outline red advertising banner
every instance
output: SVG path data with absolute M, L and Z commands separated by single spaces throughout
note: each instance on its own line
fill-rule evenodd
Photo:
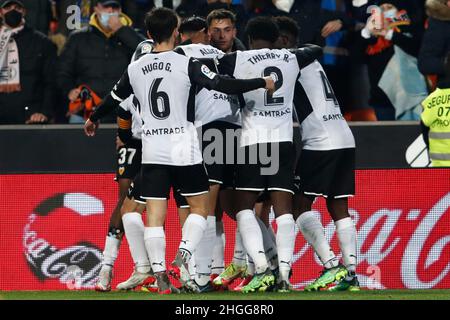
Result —
M 46 290 L 93 289 L 100 266 L 102 253 L 110 215 L 117 202 L 117 185 L 113 180 L 114 174 L 34 174 L 30 175 L 0 175 L 0 290 Z M 357 172 L 357 195 L 349 201 L 350 212 L 355 221 L 358 232 L 358 265 L 357 272 L 362 286 L 372 289 L 417 288 L 450 288 L 450 169 L 392 169 L 386 170 L 362 170 Z M 297 238 L 294 256 L 292 283 L 299 288 L 316 278 L 322 269 L 312 249 L 299 233 Z M 172 261 L 180 239 L 180 227 L 174 204 L 171 200 L 166 230 L 167 234 L 167 262 Z M 134 268 L 125 238 L 114 271 L 113 288 L 118 283 L 127 279 Z M 324 201 L 319 199 L 313 207 L 321 218 L 327 235 L 336 254 L 340 253 L 333 223 L 327 213 Z M 233 253 L 235 222 L 224 216 L 226 240 L 225 262 L 230 262 Z M 272 216 L 272 224 L 276 230 L 276 224 Z M 74 274 L 77 280 L 74 285 Z

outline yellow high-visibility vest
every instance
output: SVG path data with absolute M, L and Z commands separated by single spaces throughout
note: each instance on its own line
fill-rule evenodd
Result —
M 421 116 L 423 123 L 430 128 L 429 135 L 429 153 L 433 167 L 450 167 L 450 89 L 440 89 L 438 88 L 423 101 L 422 104 L 424 110 Z

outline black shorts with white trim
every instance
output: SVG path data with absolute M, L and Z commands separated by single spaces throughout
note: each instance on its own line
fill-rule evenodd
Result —
M 296 170 L 296 193 L 302 193 L 308 196 L 322 196 L 326 198 L 346 198 L 354 196 L 355 192 L 355 148 L 349 148 L 347 149 L 342 149 L 322 151 L 308 150 L 302 150 Z
M 265 190 L 270 191 L 279 191 L 288 192 L 294 194 L 294 162 L 295 154 L 292 142 L 278 142 L 276 143 L 268 143 L 258 144 L 241 148 L 239 152 L 245 152 L 245 164 L 239 164 L 236 177 L 236 190 L 260 192 Z
M 128 191 L 128 193 L 127 197 L 131 200 L 133 200 L 141 204 L 146 204 L 146 199 L 145 199 L 141 197 L 142 183 L 142 176 L 140 171 L 133 181 Z M 185 208 L 189 208 L 189 204 L 187 203 L 186 198 L 179 193 L 179 190 L 173 190 L 173 196 L 175 200 L 176 204 L 177 207 L 180 208 L 184 209 Z
M 178 191 L 182 197 L 190 197 L 205 194 L 209 192 L 209 186 L 207 174 L 203 163 L 194 165 L 186 166 L 178 166 L 154 164 L 142 164 L 142 185 L 141 196 L 143 199 L 164 200 L 169 198 L 171 188 Z

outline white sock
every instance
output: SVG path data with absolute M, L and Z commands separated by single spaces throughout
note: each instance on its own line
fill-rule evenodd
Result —
M 186 220 L 183 227 L 182 234 L 182 239 L 180 243 L 179 250 L 184 253 L 185 262 L 189 262 L 190 259 L 193 253 L 196 249 L 204 234 L 207 224 L 206 219 L 202 216 L 198 214 L 191 213 Z
M 194 253 L 191 257 L 191 258 L 188 263 L 188 267 L 189 273 L 193 280 L 196 274 L 195 252 Z
M 113 268 L 116 259 L 117 259 L 119 247 L 120 247 L 121 241 L 115 237 L 106 236 L 105 245 L 103 253 L 102 267 L 103 269 L 107 269 L 109 270 Z
M 256 218 L 261 230 L 263 238 L 263 242 L 266 258 L 270 266 L 271 270 L 275 270 L 278 266 L 278 258 L 277 247 L 276 242 L 273 241 L 269 230 L 263 221 L 257 216 L 256 217 Z
M 295 242 L 295 222 L 292 214 L 284 214 L 277 218 L 276 217 L 277 227 L 276 241 L 277 245 L 279 266 L 280 276 L 282 280 L 289 281 L 289 275 L 291 267 L 291 263 L 294 250 Z
M 150 260 L 152 269 L 154 273 L 163 272 L 166 270 L 166 264 L 165 260 L 166 248 L 165 233 L 163 227 L 146 227 L 144 233 L 145 246 Z
M 226 240 L 225 237 L 223 221 L 216 221 L 216 238 L 213 251 L 212 261 L 212 265 L 211 269 L 213 274 L 219 274 L 223 272 L 224 270 L 224 253 Z
M 298 218 L 296 222 L 299 229 L 302 233 L 307 242 L 311 245 L 317 255 L 325 268 L 332 268 L 338 266 L 339 261 L 332 250 L 325 236 L 323 224 L 320 221 L 316 216 L 313 211 L 309 211 L 301 214 Z
M 356 229 L 352 220 L 349 216 L 346 218 L 342 219 L 335 222 L 336 230 L 338 239 L 342 254 L 342 258 L 345 266 L 349 272 L 353 273 L 356 271 L 357 259 L 357 246 Z
M 256 274 L 255 273 L 255 265 L 251 257 L 248 254 L 247 273 L 247 274 L 252 275 Z
M 134 212 L 123 214 L 122 220 L 126 236 L 130 251 L 132 257 L 137 271 L 142 273 L 146 273 L 150 272 L 150 263 L 148 255 L 145 246 L 144 237 L 144 233 L 145 227 L 140 213 Z
M 247 261 L 247 253 L 243 244 L 242 236 L 241 235 L 239 231 L 239 228 L 236 228 L 235 238 L 235 242 L 234 253 L 232 262 L 236 265 L 242 267 L 246 265 Z
M 257 274 L 267 271 L 268 265 L 264 250 L 263 239 L 260 227 L 252 210 L 243 210 L 236 214 L 238 227 L 240 231 L 243 241 L 245 247 L 247 252 L 251 257 L 255 265 L 255 270 Z
M 216 216 L 208 216 L 206 222 L 206 228 L 204 234 L 197 247 L 195 253 L 196 274 L 210 275 L 211 271 L 212 255 L 215 243 L 216 237 Z

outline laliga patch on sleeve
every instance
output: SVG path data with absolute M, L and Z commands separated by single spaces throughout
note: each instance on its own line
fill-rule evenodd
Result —
M 153 46 L 150 44 L 144 44 L 142 47 L 141 53 L 142 52 L 144 54 L 151 53 L 153 49 Z
M 204 75 L 212 80 L 217 75 L 209 69 L 206 65 L 202 65 L 201 70 L 201 71 Z

